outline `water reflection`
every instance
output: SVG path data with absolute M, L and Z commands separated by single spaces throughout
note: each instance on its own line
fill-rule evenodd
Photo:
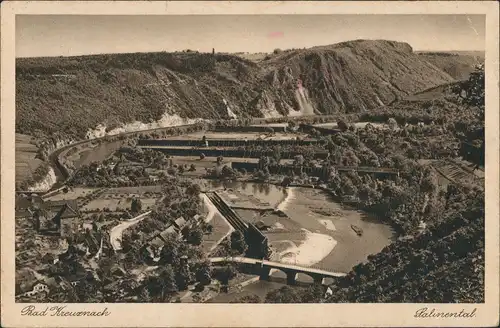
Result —
M 286 195 L 286 188 L 278 186 L 272 184 L 260 183 L 248 182 L 230 181 L 226 181 L 208 180 L 209 188 L 216 189 L 224 188 L 229 189 L 233 189 L 248 195 L 251 195 L 260 201 L 264 203 L 268 203 L 275 208 L 278 204 L 282 201 Z

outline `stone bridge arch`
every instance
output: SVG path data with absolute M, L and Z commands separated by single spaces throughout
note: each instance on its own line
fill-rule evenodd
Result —
M 280 271 L 286 275 L 286 282 L 288 285 L 305 284 L 309 284 L 311 283 L 325 285 L 333 283 L 336 279 L 336 275 L 332 273 L 332 274 L 318 270 L 311 269 L 298 267 L 292 267 L 284 266 L 277 264 L 269 263 L 265 263 L 260 265 L 260 280 L 270 280 L 271 270 Z M 311 281 L 305 281 L 299 278 L 299 275 L 309 277 Z
M 268 281 L 270 280 L 271 270 L 275 270 L 280 272 L 286 275 L 286 280 L 288 285 L 294 285 L 296 281 L 297 271 L 295 270 L 288 269 L 284 268 L 265 265 L 264 264 L 261 268 L 260 280 L 264 280 Z
M 321 274 L 308 272 L 309 271 L 300 271 L 299 273 L 303 275 L 305 275 L 311 278 L 314 284 L 324 284 L 325 276 Z
M 299 274 L 307 276 L 311 278 L 313 283 L 317 283 L 322 284 L 324 283 L 324 275 L 293 269 L 278 267 L 268 266 L 264 265 L 261 269 L 260 280 L 270 280 L 271 270 L 275 270 L 282 273 L 286 276 L 286 281 L 287 285 L 296 285 L 298 280 Z M 304 283 L 310 283 L 309 281 Z

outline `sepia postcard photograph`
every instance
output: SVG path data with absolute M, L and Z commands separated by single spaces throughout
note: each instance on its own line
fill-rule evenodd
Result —
M 274 327 L 339 326 L 497 326 L 499 317 L 498 4 L 494 2 L 431 3 L 263 2 L 2 2 L 1 216 L 2 256 L 2 327 L 78 327 L 83 326 L 158 327 L 257 326 Z

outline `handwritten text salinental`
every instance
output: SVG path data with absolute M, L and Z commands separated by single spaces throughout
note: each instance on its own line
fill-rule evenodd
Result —
M 21 316 L 61 316 L 70 317 L 83 316 L 92 317 L 109 316 L 110 314 L 107 308 L 99 311 L 84 311 L 72 310 L 65 306 L 47 306 L 43 307 L 39 306 L 30 305 L 25 307 L 21 310 Z
M 451 312 L 447 312 L 439 311 L 433 308 L 431 309 L 425 307 L 416 311 L 414 317 L 419 318 L 452 318 L 450 317 L 459 318 L 471 318 L 475 317 L 476 313 L 476 309 L 475 307 L 472 311 L 468 312 L 463 309 L 461 311 Z

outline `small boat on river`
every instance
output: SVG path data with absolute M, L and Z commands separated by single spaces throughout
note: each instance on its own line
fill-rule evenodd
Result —
M 360 228 L 354 225 L 351 225 L 351 228 L 355 231 L 358 236 L 362 236 L 363 232 L 364 231 Z

